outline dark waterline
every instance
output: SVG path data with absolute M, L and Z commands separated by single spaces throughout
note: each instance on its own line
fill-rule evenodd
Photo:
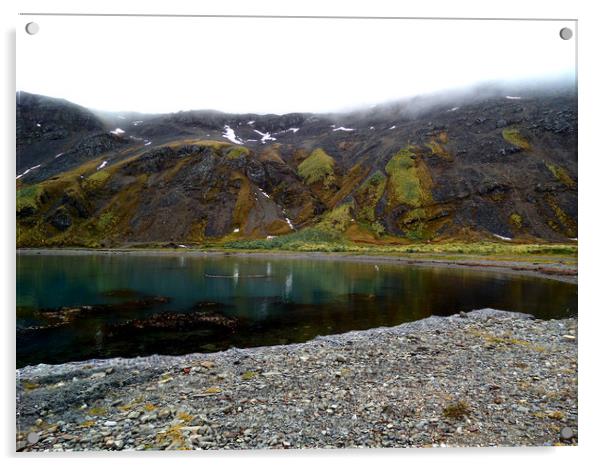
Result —
M 17 366 L 41 363 L 57 363 L 95 358 L 130 357 L 154 354 L 179 354 L 216 351 L 234 347 L 245 347 L 302 342 L 318 336 L 383 326 L 392 326 L 434 315 L 448 315 L 486 307 L 530 313 L 542 319 L 573 317 L 577 312 L 577 285 L 552 280 L 464 269 L 407 266 L 304 259 L 229 257 L 86 255 L 41 255 L 18 255 L 17 266 Z M 111 329 L 134 319 L 143 320 L 162 312 L 189 313 L 199 310 L 198 303 L 210 303 L 219 315 L 236 322 L 236 328 L 226 330 L 214 327 L 171 330 L 167 329 L 116 333 Z M 60 325 L 49 326 L 48 314 L 40 311 L 88 305 L 107 305 L 104 311 L 81 314 Z M 169 298 L 168 302 L 138 304 L 146 298 L 158 296 Z

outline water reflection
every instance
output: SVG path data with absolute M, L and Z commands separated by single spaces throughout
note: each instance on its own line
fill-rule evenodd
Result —
M 284 288 L 284 296 L 287 301 L 288 299 L 289 301 L 292 290 L 293 284 L 293 273 L 289 272 L 286 277 Z
M 129 356 L 158 353 L 178 354 L 196 351 L 211 351 L 228 348 L 304 341 L 317 335 L 382 326 L 389 326 L 434 315 L 444 315 L 486 307 L 533 313 L 540 318 L 559 318 L 575 314 L 577 309 L 577 286 L 556 281 L 461 269 L 415 267 L 398 265 L 309 260 L 226 257 L 86 255 L 82 256 L 30 255 L 17 257 L 17 356 L 19 365 L 41 362 L 58 362 L 96 357 Z M 214 303 L 220 314 L 238 321 L 237 330 L 227 335 L 212 330 L 195 328 L 188 331 L 156 331 L 119 338 L 111 337 L 107 329 L 133 319 L 146 319 L 161 312 L 182 313 L 199 312 L 199 303 Z M 44 325 L 38 309 L 110 304 L 112 312 L 93 313 L 80 316 L 67 325 L 35 332 L 23 329 Z M 166 296 L 171 301 L 138 308 L 131 306 L 132 296 Z

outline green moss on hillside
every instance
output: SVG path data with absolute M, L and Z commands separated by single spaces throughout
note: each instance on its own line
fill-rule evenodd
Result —
M 554 213 L 556 218 L 555 221 L 551 219 L 547 223 L 553 230 L 564 233 L 568 237 L 577 237 L 577 222 L 560 207 L 557 201 L 552 195 L 549 195 L 545 198 L 548 204 Z
M 331 190 L 326 191 L 322 191 L 318 194 L 321 194 L 320 199 L 325 203 L 327 207 L 331 208 L 337 205 L 354 192 L 359 184 L 363 181 L 370 169 L 369 167 L 361 163 L 357 163 L 348 170 L 343 176 L 336 180 L 336 185 L 331 186 Z
M 376 206 L 384 193 L 386 185 L 386 178 L 381 171 L 377 171 L 364 181 L 358 190 L 355 195 L 355 199 L 357 207 L 357 212 L 358 220 L 362 220 L 371 223 L 376 221 L 376 214 L 375 212 Z
M 86 190 L 96 190 L 102 188 L 109 178 L 110 178 L 111 174 L 109 170 L 100 170 L 86 178 L 83 179 L 82 183 L 82 187 Z
M 443 131 L 438 134 L 430 138 L 429 142 L 426 143 L 425 146 L 430 149 L 432 155 L 435 155 L 445 160 L 450 161 L 454 159 L 445 146 L 449 142 L 449 138 L 447 132 Z
M 351 213 L 352 207 L 351 203 L 346 203 L 341 205 L 326 213 L 316 227 L 318 229 L 329 232 L 336 233 L 336 232 L 341 233 L 345 231 L 352 224 L 352 215 Z
M 425 144 L 431 151 L 432 154 L 435 155 L 445 156 L 447 155 L 444 148 L 443 147 L 440 143 L 433 139 Z
M 415 241 L 421 241 L 429 238 L 428 229 L 426 223 L 428 220 L 428 215 L 426 210 L 422 208 L 417 208 L 408 212 L 402 217 L 401 222 L 402 228 L 405 232 L 408 239 Z
M 96 224 L 99 230 L 104 231 L 108 230 L 112 226 L 116 223 L 117 217 L 114 213 L 109 211 L 110 212 L 103 212 L 98 218 Z
M 577 184 L 570 176 L 567 171 L 563 168 L 552 163 L 546 163 L 547 167 L 557 180 L 569 188 L 575 188 Z
M 298 173 L 304 180 L 306 184 L 310 185 L 314 183 L 321 182 L 324 186 L 328 186 L 334 182 L 334 166 L 335 162 L 333 158 L 328 155 L 324 150 L 317 148 L 304 161 L 299 164 L 298 169 Z
M 401 150 L 390 159 L 385 168 L 386 173 L 389 177 L 388 187 L 389 207 L 401 204 L 407 205 L 413 207 L 419 207 L 431 201 L 430 186 L 432 182 L 428 170 L 424 164 L 417 162 L 416 156 L 411 148 L 406 148 Z
M 228 142 L 223 141 L 200 139 L 194 139 L 181 139 L 177 141 L 171 141 L 161 145 L 155 147 L 155 149 L 160 148 L 170 148 L 174 150 L 177 150 L 187 146 L 192 146 L 209 147 L 218 150 L 226 148 L 233 146 L 233 144 Z
M 513 213 L 509 216 L 509 220 L 511 224 L 511 225 L 517 229 L 521 229 L 522 227 L 522 223 L 523 221 L 521 216 L 517 213 Z
M 232 146 L 231 148 L 227 150 L 226 155 L 227 159 L 237 159 L 244 155 L 248 155 L 250 152 L 248 148 L 241 146 Z
M 33 186 L 28 186 L 18 189 L 16 195 L 16 211 L 18 215 L 25 213 L 27 211 L 33 214 L 37 209 L 39 205 L 41 195 L 43 191 L 39 185 L 31 185 Z
M 517 128 L 506 128 L 502 130 L 502 135 L 505 140 L 511 144 L 522 149 L 527 151 L 531 150 L 531 145 L 529 141 L 525 138 Z
M 400 230 L 404 232 L 405 237 L 413 241 L 420 241 L 431 240 L 437 237 L 438 232 L 447 224 L 451 221 L 452 218 L 447 208 L 443 206 L 435 204 L 430 204 L 417 208 L 411 209 L 402 214 L 397 220 L 397 225 Z

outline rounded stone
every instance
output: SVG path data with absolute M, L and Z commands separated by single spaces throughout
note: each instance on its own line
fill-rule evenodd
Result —
M 568 427 L 563 427 L 560 433 L 562 439 L 569 440 L 573 438 L 574 437 L 574 433 L 572 428 Z
M 40 435 L 36 432 L 29 432 L 27 436 L 27 440 L 29 444 L 34 444 L 38 442 L 40 438 Z

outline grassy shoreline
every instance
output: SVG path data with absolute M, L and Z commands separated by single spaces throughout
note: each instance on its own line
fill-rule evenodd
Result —
M 507 256 L 511 257 L 530 256 L 556 256 L 564 258 L 577 258 L 578 248 L 577 243 L 506 243 L 481 241 L 475 242 L 467 242 L 457 241 L 451 242 L 413 243 L 401 245 L 346 243 L 328 243 L 316 242 L 298 243 L 294 242 L 281 244 L 276 237 L 272 240 L 249 240 L 224 243 L 189 244 L 161 243 L 135 243 L 114 247 L 101 248 L 71 247 L 19 247 L 16 251 L 39 250 L 61 250 L 112 251 L 180 250 L 208 252 L 248 252 L 259 251 L 263 252 L 324 253 L 378 254 L 391 255 L 438 254 L 452 254 L 464 256 L 470 255 L 481 256 Z
M 140 247 L 95 249 L 85 248 L 25 248 L 17 250 L 17 254 L 76 254 L 161 255 L 222 256 L 237 256 L 244 257 L 355 261 L 381 263 L 394 263 L 419 266 L 458 267 L 541 277 L 577 283 L 577 245 L 568 244 L 534 245 L 517 244 L 511 245 L 495 243 L 434 243 L 399 247 L 365 247 L 347 251 L 327 251 L 319 250 L 305 251 L 281 249 L 234 249 L 222 247 L 165 247 L 150 247 L 146 245 Z

